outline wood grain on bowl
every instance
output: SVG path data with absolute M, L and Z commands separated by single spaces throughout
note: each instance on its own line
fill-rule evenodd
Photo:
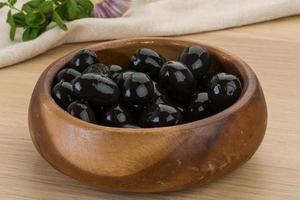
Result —
M 242 80 L 243 91 L 239 100 L 233 105 L 222 112 L 202 120 L 177 126 L 145 129 L 119 128 L 105 127 L 87 123 L 73 117 L 59 107 L 51 97 L 50 92 L 51 85 L 55 75 L 74 54 L 74 52 L 56 61 L 45 70 L 38 81 L 33 92 L 29 109 L 29 126 L 33 142 L 40 153 L 50 164 L 63 173 L 80 181 L 104 190 L 136 192 L 151 192 L 176 191 L 194 185 L 201 185 L 224 175 L 247 161 L 254 153 L 260 144 L 264 136 L 267 122 L 267 113 L 265 99 L 257 77 L 247 64 L 238 58 L 227 53 L 222 50 L 195 42 L 164 38 L 139 38 L 100 43 L 86 48 L 96 51 L 103 63 L 108 64 L 116 64 L 127 67 L 132 54 L 140 47 L 149 47 L 159 52 L 168 59 L 176 59 L 183 49 L 194 44 L 205 46 L 217 61 L 213 68 L 221 68 L 238 76 Z

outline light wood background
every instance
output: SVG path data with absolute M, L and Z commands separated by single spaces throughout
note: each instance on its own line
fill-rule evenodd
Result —
M 234 199 L 253 200 L 300 200 L 300 66 L 300 16 L 298 16 L 244 27 L 209 33 L 188 35 L 181 37 L 197 40 L 223 48 L 236 54 L 249 63 L 257 74 L 264 90 L 268 106 L 269 116 L 267 133 L 263 143 L 253 158 L 245 165 L 220 180 L 202 187 L 198 187 L 181 192 L 157 194 L 131 194 L 102 192 L 71 179 L 52 168 L 36 151 L 30 139 L 27 123 L 27 112 L 30 96 L 36 81 L 43 70 L 56 59 L 74 49 L 87 45 L 87 43 L 64 45 L 28 61 L 0 70 L 0 200 L 48 200 L 52 199 L 59 200 L 118 200 L 141 199 L 181 199 L 230 200 Z

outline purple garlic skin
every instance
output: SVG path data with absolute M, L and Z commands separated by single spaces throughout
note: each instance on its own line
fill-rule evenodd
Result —
M 110 18 L 119 17 L 123 16 L 126 11 L 130 8 L 131 0 L 105 0 L 100 3 L 96 4 L 95 5 L 92 14 L 93 17 L 102 18 Z

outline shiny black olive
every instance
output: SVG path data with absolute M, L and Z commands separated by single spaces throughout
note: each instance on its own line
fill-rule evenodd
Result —
M 129 110 L 133 118 L 133 121 L 137 121 L 139 118 L 141 114 L 144 109 L 145 105 L 137 104 L 130 105 L 126 104 L 126 106 Z
M 118 85 L 121 89 L 122 88 L 125 80 L 127 77 L 133 73 L 135 72 L 131 71 L 125 71 L 121 73 L 114 79 L 114 80 Z
M 191 96 L 194 92 L 196 88 L 197 83 L 189 69 L 183 64 L 177 61 L 170 61 L 166 63 L 165 63 L 162 68 L 159 75 L 159 83 L 162 88 L 164 88 L 169 95 L 171 97 L 175 100 L 181 103 L 183 103 L 189 100 Z
M 154 98 L 153 100 L 155 104 L 162 104 L 160 103 L 170 105 L 171 103 L 171 101 L 166 92 L 160 87 L 158 83 L 153 81 L 154 94 Z
M 198 81 L 197 83 L 197 87 L 196 91 L 201 92 L 207 92 L 208 88 L 208 84 L 212 76 L 211 74 L 206 74 L 208 75 L 205 75 L 201 78 L 203 79 L 196 80 Z
M 173 105 L 173 107 L 174 107 L 182 113 L 185 111 L 185 106 L 179 105 Z
M 159 72 L 161 68 L 165 61 L 165 59 L 158 53 L 151 49 L 146 48 L 142 48 L 138 50 L 137 51 L 133 56 L 131 60 L 130 67 L 130 69 L 140 72 L 146 73 L 148 75 L 154 80 L 157 80 Z
M 101 115 L 104 111 L 106 107 L 106 106 L 97 105 L 99 104 L 96 102 L 97 103 L 93 102 L 88 102 L 91 107 L 93 110 L 95 114 L 97 120 L 100 115 L 101 117 Z
M 118 105 L 117 106 L 111 107 L 106 108 L 100 120 L 99 121 L 100 124 L 113 127 L 120 127 L 126 124 L 130 124 L 132 121 L 131 115 L 129 111 L 125 107 Z
M 138 72 L 134 72 L 125 79 L 124 84 L 122 89 L 123 101 L 125 104 L 130 105 L 138 104 L 140 105 L 144 105 L 151 101 L 153 97 L 154 93 L 153 83 L 152 82 L 149 76 L 143 73 Z
M 105 65 L 100 63 L 96 63 L 96 64 L 91 65 L 84 70 L 83 73 L 84 74 L 88 73 L 92 73 L 96 74 L 106 77 L 110 76 L 109 75 L 109 68 Z
M 77 77 L 81 75 L 82 74 L 74 69 L 70 68 L 65 68 L 58 72 L 58 74 L 56 76 L 56 81 L 59 82 L 61 81 L 66 82 L 70 82 Z
M 83 102 L 79 101 L 75 101 L 68 106 L 67 110 L 71 115 L 84 121 L 92 123 L 96 123 L 95 115 L 92 109 L 88 103 Z
M 181 112 L 179 111 L 175 108 L 171 106 L 163 104 L 153 104 L 153 105 L 146 108 L 145 109 L 142 114 L 140 118 L 139 125 L 144 128 L 159 127 L 170 126 L 180 124 L 182 123 L 183 119 Z
M 69 63 L 69 66 L 80 72 L 82 72 L 89 66 L 96 63 L 99 63 L 99 61 L 95 52 L 90 50 L 85 49 L 76 53 Z
M 109 77 L 113 80 L 115 80 L 119 75 L 120 74 L 123 72 L 123 68 L 121 66 L 117 65 L 112 65 L 110 66 L 109 67 L 109 74 L 110 72 Z
M 59 82 L 53 87 L 52 92 L 52 96 L 58 105 L 64 109 L 66 109 L 69 105 L 71 103 L 76 100 L 76 99 L 73 93 L 72 86 L 70 83 L 66 82 Z
M 239 79 L 235 76 L 230 74 L 224 73 L 220 73 L 212 77 L 208 85 L 208 96 L 210 101 L 211 107 L 214 111 L 221 111 L 228 107 L 237 101 L 241 93 L 242 89 L 241 83 Z
M 190 46 L 192 47 L 185 48 L 180 57 L 180 61 L 186 65 L 194 75 L 195 79 L 202 79 L 208 72 L 211 62 L 211 58 L 209 52 L 205 48 L 198 46 Z
M 121 127 L 123 128 L 142 128 L 136 125 L 130 124 L 126 124 Z
M 88 73 L 76 78 L 73 82 L 73 89 L 75 94 L 81 98 L 85 100 L 89 101 L 93 103 L 93 105 L 104 106 L 109 106 L 118 104 L 120 92 L 118 87 L 117 84 L 110 79 L 96 74 Z
M 201 93 L 196 93 L 192 96 L 190 104 L 187 106 L 183 113 L 185 121 L 189 121 L 190 122 L 202 119 L 211 115 L 212 113 L 210 109 L 209 104 L 208 94 L 204 92 L 199 92 Z

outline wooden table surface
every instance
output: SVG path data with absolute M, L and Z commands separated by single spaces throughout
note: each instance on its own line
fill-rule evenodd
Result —
M 82 184 L 62 174 L 54 169 L 37 153 L 30 139 L 27 123 L 27 111 L 30 98 L 34 85 L 42 71 L 54 60 L 74 49 L 87 45 L 89 43 L 72 44 L 61 46 L 31 60 L 0 70 L 0 191 L 0 200 L 18 199 L 27 200 L 79 200 L 104 199 L 108 200 L 151 199 L 181 199 L 230 200 L 234 199 L 253 200 L 300 200 L 300 73 L 300 16 L 297 16 L 259 24 L 210 33 L 188 35 L 182 37 L 196 40 L 221 47 L 241 57 L 254 69 L 260 79 L 267 101 L 269 116 L 267 132 L 263 143 L 252 159 L 243 166 L 220 180 L 202 187 L 198 187 L 180 192 L 157 194 L 132 194 L 103 192 Z

